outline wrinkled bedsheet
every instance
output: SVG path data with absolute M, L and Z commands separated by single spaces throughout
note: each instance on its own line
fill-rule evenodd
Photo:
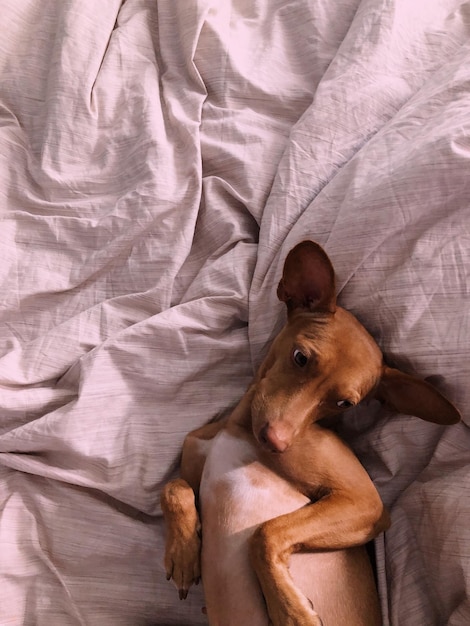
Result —
M 16 626 L 132 626 L 206 623 L 200 586 L 181 604 L 163 569 L 163 531 L 158 498 L 161 485 L 175 473 L 183 437 L 190 430 L 227 411 L 242 394 L 285 314 L 274 292 L 286 253 L 298 241 L 310 237 L 324 246 L 336 267 L 340 303 L 357 315 L 380 343 L 388 362 L 432 381 L 460 407 L 465 422 L 446 428 L 387 412 L 376 403 L 348 412 L 338 427 L 369 471 L 392 515 L 392 528 L 376 542 L 378 576 L 385 623 L 395 626 L 467 626 L 470 622 L 470 385 L 470 2 L 458 0 L 180 0 L 1 0 L 0 84 L 0 624 Z

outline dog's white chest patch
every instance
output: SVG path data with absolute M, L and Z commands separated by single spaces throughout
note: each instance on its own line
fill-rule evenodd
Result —
M 308 502 L 307 498 L 301 494 L 289 483 L 259 461 L 256 446 L 246 440 L 235 437 L 223 430 L 214 440 L 205 464 L 201 485 L 200 497 L 203 521 L 203 525 L 208 524 L 219 533 L 236 533 L 255 526 L 276 516 L 299 508 Z

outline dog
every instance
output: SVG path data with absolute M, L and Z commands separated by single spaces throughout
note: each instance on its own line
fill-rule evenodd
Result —
M 321 420 L 336 415 L 373 396 L 393 410 L 440 424 L 455 424 L 461 417 L 454 405 L 428 383 L 384 364 L 382 353 L 372 337 L 354 316 L 336 304 L 334 268 L 324 250 L 316 243 L 304 240 L 288 253 L 276 295 L 287 307 L 287 322 L 275 340 L 243 398 L 227 419 L 206 424 L 186 437 L 183 448 L 180 477 L 169 482 L 162 491 L 161 504 L 167 530 L 165 556 L 167 579 L 173 578 L 181 598 L 186 598 L 190 586 L 202 577 L 209 625 L 218 626 L 378 626 L 383 622 L 373 571 L 364 545 L 390 526 L 389 516 L 372 481 L 352 451 L 333 431 L 321 426 Z

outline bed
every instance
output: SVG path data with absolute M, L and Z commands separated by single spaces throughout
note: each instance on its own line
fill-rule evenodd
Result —
M 392 528 L 376 541 L 377 574 L 385 625 L 466 626 L 470 623 L 470 386 L 470 2 L 459 0 L 179 0 L 1 0 L 2 34 L 0 41 L 0 303 L 0 623 L 4 626 L 96 626 L 205 625 L 200 585 L 182 603 L 164 574 L 160 488 L 175 473 L 185 433 L 225 412 L 239 399 L 284 317 L 275 289 L 286 253 L 306 237 L 322 244 L 336 267 L 339 302 L 354 313 L 376 338 L 389 363 L 434 382 L 462 411 L 463 423 L 446 428 L 388 412 L 375 402 L 348 412 L 337 426 L 370 473 L 392 515 Z

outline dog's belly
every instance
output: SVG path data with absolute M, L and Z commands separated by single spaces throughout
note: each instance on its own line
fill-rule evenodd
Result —
M 258 461 L 255 447 L 247 440 L 236 438 L 223 430 L 214 440 L 205 464 L 200 489 L 200 503 L 203 535 L 202 574 L 208 616 L 211 626 L 268 626 L 268 621 L 263 596 L 248 560 L 248 540 L 258 525 L 271 518 L 298 509 L 309 501 L 288 483 Z
M 259 462 L 255 446 L 247 440 L 237 438 L 223 430 L 213 441 L 204 468 L 200 491 L 200 503 L 203 535 L 202 574 L 208 618 L 211 626 L 268 626 L 269 622 L 263 597 L 256 577 L 249 563 L 248 541 L 258 525 L 272 518 L 295 510 L 307 504 L 309 500 L 284 479 Z M 355 625 L 371 625 L 379 623 L 374 616 L 378 607 L 368 605 L 366 589 L 373 583 L 367 556 L 363 547 L 341 551 L 295 554 L 291 557 L 290 570 L 295 583 L 311 601 L 322 618 L 324 626 Z M 364 579 L 360 586 L 364 590 L 366 599 L 363 604 L 356 584 L 352 585 L 350 581 Z

